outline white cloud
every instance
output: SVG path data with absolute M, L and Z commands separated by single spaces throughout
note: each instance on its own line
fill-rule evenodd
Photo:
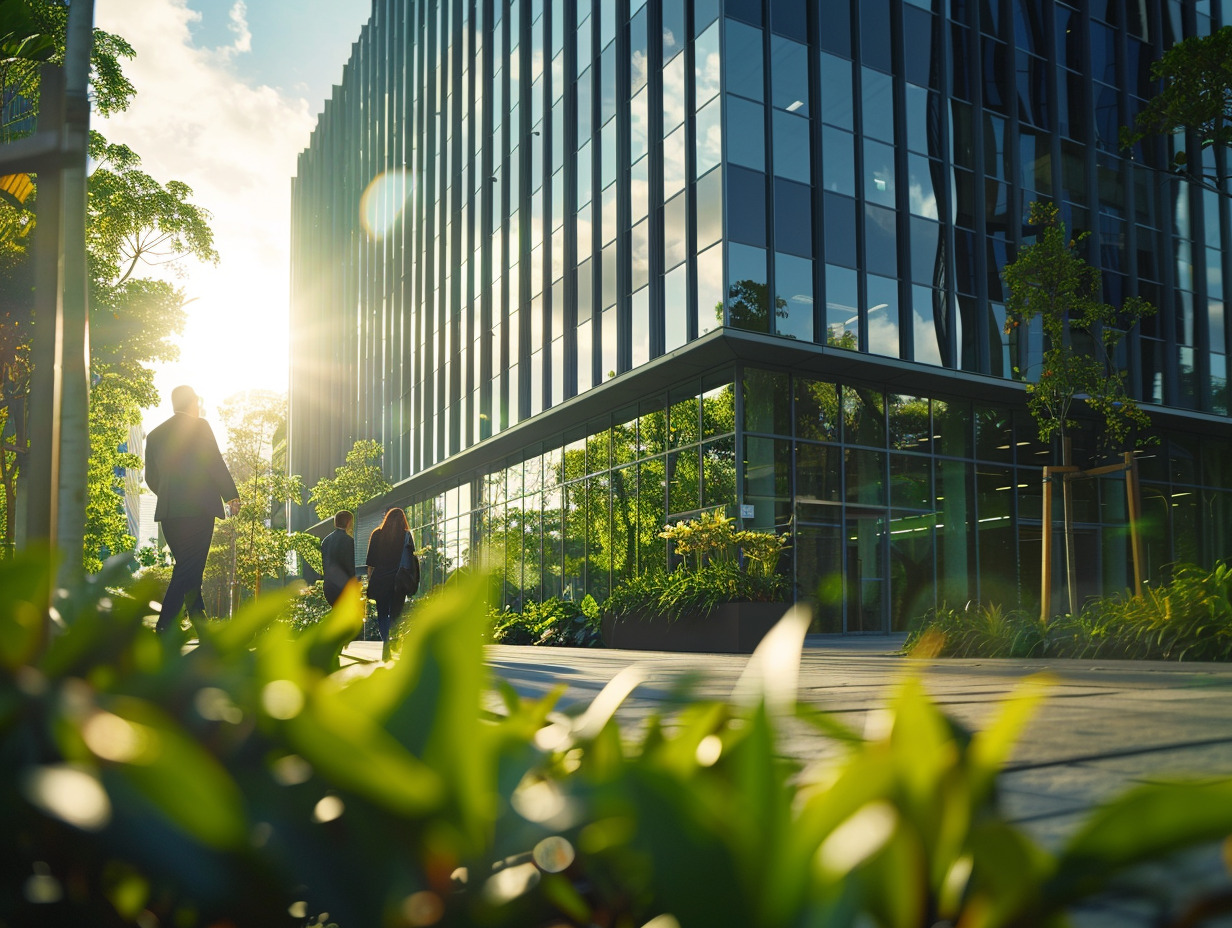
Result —
M 164 399 L 162 409 L 148 413 L 148 423 L 169 415 L 169 387 L 189 382 L 205 395 L 208 409 L 235 391 L 252 387 L 287 388 L 290 180 L 296 169 L 296 156 L 307 143 L 314 121 L 305 100 L 289 98 L 267 86 L 249 86 L 230 71 L 231 55 L 251 47 L 244 2 L 236 2 L 229 14 L 236 41 L 219 52 L 195 47 L 189 26 L 201 17 L 179 0 L 99 0 L 96 25 L 127 38 L 138 54 L 124 66 L 138 92 L 127 112 L 93 123 L 110 140 L 128 143 L 143 159 L 143 168 L 160 181 L 182 180 L 193 189 L 193 202 L 211 211 L 218 267 L 190 263 L 179 283 L 192 301 L 179 361 L 159 371 L 157 382 Z
M 251 43 L 252 37 L 247 20 L 247 7 L 243 0 L 237 0 L 229 12 L 229 20 L 228 27 L 236 36 L 234 43 L 226 51 L 236 53 L 246 53 L 251 51 Z

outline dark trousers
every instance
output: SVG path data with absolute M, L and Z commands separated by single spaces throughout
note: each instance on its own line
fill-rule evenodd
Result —
M 377 617 L 378 629 L 382 642 L 388 643 L 390 639 L 391 625 L 396 624 L 399 619 L 405 604 L 405 597 L 396 593 L 391 589 L 370 594 L 375 602 Z
M 161 524 L 163 533 L 175 562 L 156 628 L 161 632 L 175 623 L 182 608 L 186 606 L 191 615 L 204 616 L 201 587 L 214 527 L 215 518 L 211 515 L 164 519 Z

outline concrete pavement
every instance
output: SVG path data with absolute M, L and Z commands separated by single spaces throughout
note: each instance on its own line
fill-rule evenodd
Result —
M 1046 672 L 1056 678 L 1050 694 L 1024 734 L 1000 783 L 1004 810 L 1044 846 L 1057 848 L 1095 805 L 1148 778 L 1200 775 L 1232 776 L 1232 665 L 1160 662 L 980 659 L 922 661 L 901 657 L 902 637 L 857 637 L 809 636 L 801 661 L 800 696 L 804 702 L 824 708 L 860 731 L 869 712 L 883 706 L 890 687 L 906 673 L 920 674 L 930 695 L 947 713 L 971 729 L 986 726 L 998 705 L 1027 677 Z M 526 696 L 541 695 L 560 682 L 567 685 L 561 706 L 587 704 L 617 672 L 632 663 L 642 664 L 648 675 L 618 714 L 630 724 L 661 708 L 678 686 L 691 679 L 696 698 L 727 698 L 748 656 L 607 650 L 490 646 L 487 651 L 490 668 Z M 1149 908 L 1117 898 L 1079 914 L 1078 923 L 1086 928 L 1151 925 Z M 803 724 L 784 733 L 783 752 L 808 762 L 828 754 L 829 744 Z M 1183 881 L 1194 886 L 1228 879 L 1214 851 L 1193 855 L 1183 863 Z M 347 651 L 356 657 L 379 658 L 379 643 L 354 643 Z M 1178 879 L 1175 871 L 1158 874 L 1161 892 Z M 1136 888 L 1149 887 L 1149 874 L 1138 878 Z M 1232 917 L 1203 925 L 1232 925 Z

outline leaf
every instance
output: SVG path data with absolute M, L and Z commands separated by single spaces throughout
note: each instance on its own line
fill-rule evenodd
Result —
M 1044 898 L 1048 904 L 1056 906 L 1088 896 L 1102 888 L 1113 875 L 1131 865 L 1159 858 L 1178 850 L 1204 842 L 1225 839 L 1232 831 L 1232 779 L 1190 783 L 1159 783 L 1143 785 L 1098 808 L 1066 845 L 1058 859 L 1055 873 L 1044 888 Z
M 807 605 L 799 604 L 789 609 L 758 645 L 733 689 L 732 701 L 737 704 L 751 707 L 763 702 L 772 713 L 780 715 L 790 713 L 797 702 L 800 660 L 805 636 L 812 621 L 811 611 Z

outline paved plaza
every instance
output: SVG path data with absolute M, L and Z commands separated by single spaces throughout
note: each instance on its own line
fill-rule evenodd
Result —
M 1047 672 L 1056 678 L 1051 693 L 1027 729 L 1001 781 L 1003 805 L 1010 817 L 1046 846 L 1057 847 L 1094 805 L 1149 777 L 1232 775 L 1232 665 L 1163 662 L 979 659 L 924 661 L 901 657 L 902 637 L 808 637 L 801 664 L 800 699 L 832 712 L 860 731 L 868 712 L 881 707 L 894 683 L 909 673 L 921 674 L 930 695 L 953 717 L 972 729 L 986 725 L 997 705 L 1030 675 Z M 489 667 L 525 695 L 542 695 L 560 682 L 568 686 L 561 705 L 587 704 L 618 671 L 635 662 L 646 670 L 646 682 L 637 688 L 619 713 L 624 722 L 635 723 L 660 707 L 678 683 L 691 678 L 698 698 L 726 698 L 744 667 L 748 656 L 500 646 L 487 648 Z M 1140 908 L 1112 901 L 1078 916 L 1083 928 L 1152 925 Z M 831 747 L 810 729 L 797 725 L 785 733 L 782 751 L 804 761 L 824 756 Z M 1218 855 L 1213 851 L 1185 861 L 1185 880 L 1196 883 L 1220 878 Z M 380 643 L 354 643 L 347 652 L 357 657 L 378 658 Z M 1232 925 L 1232 919 L 1202 924 Z M 1175 882 L 1174 873 L 1160 880 Z

